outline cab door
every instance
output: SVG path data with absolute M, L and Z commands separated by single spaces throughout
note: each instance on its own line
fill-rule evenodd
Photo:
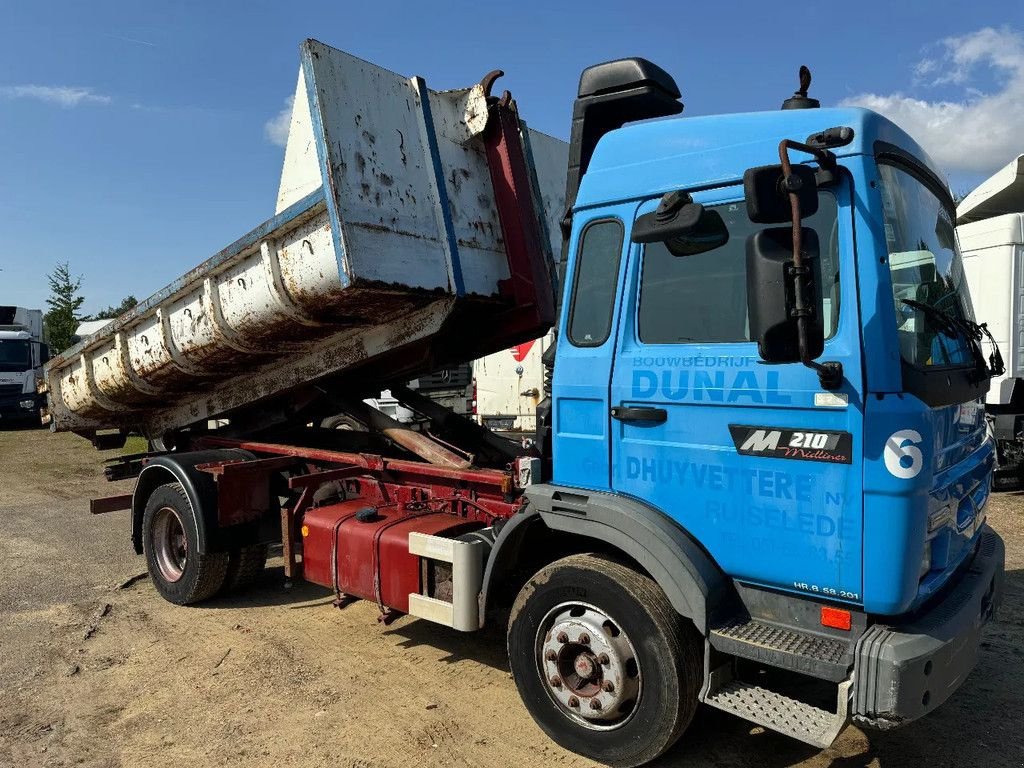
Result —
M 616 332 L 622 295 L 621 286 L 629 249 L 626 232 L 636 210 L 635 202 L 574 215 L 574 236 L 571 240 L 569 270 L 565 277 L 565 290 L 553 383 L 553 424 L 554 480 L 557 484 L 602 491 L 610 491 L 611 459 L 609 424 L 609 384 L 617 341 Z
M 674 256 L 660 243 L 630 247 L 612 372 L 610 421 L 613 490 L 643 500 L 673 518 L 701 544 L 727 573 L 742 581 L 859 603 L 862 590 L 861 357 L 849 191 L 845 187 L 820 193 L 819 210 L 803 224 L 818 231 L 821 255 L 818 261 L 819 315 L 827 339 L 821 360 L 841 362 L 845 377 L 840 390 L 825 391 L 815 372 L 799 364 L 768 365 L 761 361 L 747 321 L 746 241 L 759 227 L 748 220 L 740 186 L 693 196 L 722 215 L 731 235 L 725 245 L 699 255 Z M 657 199 L 640 206 L 638 216 L 655 209 Z

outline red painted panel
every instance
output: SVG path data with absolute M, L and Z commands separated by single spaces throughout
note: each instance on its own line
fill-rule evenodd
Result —
M 515 362 L 523 362 L 529 353 L 535 342 L 533 341 L 528 341 L 516 346 L 511 349 Z

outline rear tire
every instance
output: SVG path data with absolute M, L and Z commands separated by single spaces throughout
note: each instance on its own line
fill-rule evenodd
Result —
M 223 592 L 240 591 L 252 586 L 257 580 L 265 568 L 268 555 L 268 544 L 257 544 L 241 547 L 231 552 L 224 582 Z
M 694 717 L 703 676 L 703 642 L 692 625 L 676 613 L 662 590 L 652 579 L 606 557 L 595 555 L 573 555 L 546 566 L 528 581 L 513 604 L 508 633 L 509 664 L 521 697 L 537 724 L 558 744 L 581 755 L 618 768 L 630 768 L 653 760 L 675 743 Z
M 191 505 L 181 485 L 177 483 L 169 483 L 156 488 L 148 499 L 143 516 L 143 546 L 150 576 L 158 592 L 168 601 L 180 605 L 187 605 L 200 602 L 214 595 L 224 583 L 230 556 L 227 552 L 199 553 L 197 521 Z

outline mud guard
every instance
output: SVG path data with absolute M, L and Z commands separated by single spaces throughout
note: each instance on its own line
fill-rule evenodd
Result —
M 526 511 L 510 519 L 497 538 L 485 569 L 481 598 L 485 609 L 491 580 L 503 572 L 503 564 L 513 560 L 530 525 L 539 521 L 549 529 L 593 539 L 610 545 L 626 554 L 646 569 L 662 589 L 677 612 L 692 621 L 701 634 L 706 634 L 710 612 L 729 598 L 732 583 L 707 554 L 686 531 L 662 512 L 636 500 L 611 494 L 543 484 L 529 487 L 525 492 L 530 504 Z
M 132 543 L 137 554 L 143 554 L 142 527 L 144 511 L 150 495 L 157 487 L 170 482 L 180 482 L 196 516 L 199 548 L 200 553 L 228 550 L 232 545 L 255 542 L 243 542 L 238 538 L 256 538 L 246 529 L 252 526 L 234 526 L 230 536 L 223 535 L 218 523 L 217 488 L 213 476 L 195 468 L 200 464 L 233 460 L 252 460 L 257 457 L 250 452 L 238 449 L 220 449 L 167 454 L 151 458 L 142 470 L 137 480 L 132 499 Z

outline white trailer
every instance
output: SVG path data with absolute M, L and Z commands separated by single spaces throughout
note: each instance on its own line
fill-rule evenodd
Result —
M 466 361 L 544 333 L 553 321 L 552 255 L 559 246 L 568 151 L 566 143 L 526 128 L 511 99 L 490 98 L 495 72 L 470 88 L 443 92 L 430 91 L 422 78 L 401 76 L 310 39 L 301 45 L 301 61 L 275 216 L 51 362 L 47 371 L 51 428 L 93 436 L 101 429 L 138 430 L 154 440 L 277 397 L 285 408 L 297 407 L 316 393 L 298 391 L 347 375 L 346 389 L 364 397 L 444 366 Z
M 1002 376 L 994 378 L 985 403 L 990 426 L 997 443 L 998 467 L 995 475 L 997 484 L 1016 484 L 1024 471 L 1024 155 L 1020 155 L 966 196 L 957 209 L 957 234 L 977 321 L 986 323 L 1002 352 L 1006 369 Z
M 476 417 L 482 425 L 497 431 L 532 433 L 536 430 L 536 409 L 544 395 L 544 379 L 545 371 L 542 359 L 544 353 L 554 342 L 554 334 L 550 332 L 544 336 L 494 353 L 474 362 L 473 371 L 476 396 Z

